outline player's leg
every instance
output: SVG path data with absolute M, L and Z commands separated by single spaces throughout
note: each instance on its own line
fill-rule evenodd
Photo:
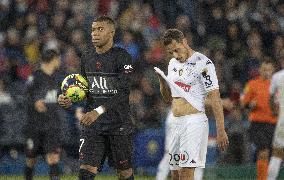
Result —
M 208 120 L 205 114 L 195 114 L 186 116 L 179 119 L 180 125 L 181 125 L 180 132 L 180 152 L 179 167 L 182 167 L 179 171 L 179 180 L 194 180 L 195 168 L 204 168 L 205 166 L 207 150 L 208 138 L 209 129 L 208 126 Z
M 203 178 L 204 168 L 195 168 L 194 175 L 194 180 L 202 180 Z
M 179 170 L 171 170 L 171 179 L 174 180 L 179 180 Z
M 257 169 L 257 179 L 260 180 L 266 180 L 268 172 L 268 164 L 270 151 L 275 127 L 274 125 L 266 123 L 252 123 L 250 129 L 250 137 L 252 141 L 256 146 L 257 150 L 257 163 L 256 161 Z
M 112 166 L 116 169 L 118 178 L 120 180 L 134 180 L 134 172 L 132 166 L 133 143 L 133 140 L 132 135 L 120 135 L 118 136 L 108 136 L 109 140 L 110 148 L 110 152 L 108 153 L 109 163 Z
M 96 175 L 100 170 L 103 163 L 105 159 L 106 143 L 105 137 L 104 136 L 93 134 L 95 133 L 87 132 L 83 131 L 81 135 L 80 141 L 79 152 L 80 169 L 79 172 L 79 180 L 93 180 Z
M 36 163 L 36 157 L 40 146 L 39 137 L 40 139 L 39 134 L 35 133 L 36 132 L 29 131 L 29 132 L 26 138 L 26 144 L 25 148 L 26 158 L 26 163 L 24 172 L 25 180 L 32 180 L 33 176 L 34 167 Z
M 171 120 L 170 118 L 172 113 L 169 111 L 168 115 L 165 122 L 165 148 L 163 157 L 158 166 L 156 177 L 156 180 L 166 180 L 170 171 L 169 158 L 169 139 L 170 141 L 169 132 L 169 128 Z
M 257 156 L 257 179 L 260 180 L 266 180 L 268 169 L 269 154 L 270 150 L 265 148 L 266 149 L 262 149 L 258 151 Z
M 170 119 L 171 117 L 171 122 L 172 123 L 168 124 L 168 132 L 167 130 L 168 136 L 168 149 L 169 151 L 168 156 L 169 164 L 171 172 L 171 179 L 174 180 L 179 180 L 179 174 L 180 166 L 179 168 L 180 152 L 180 136 L 179 132 L 180 128 L 179 124 L 175 124 L 177 123 L 179 119 L 175 118 L 171 113 L 169 116 Z
M 284 148 L 274 148 L 273 147 L 272 156 L 269 163 L 268 174 L 268 180 L 276 180 L 276 179 L 278 176 L 282 160 L 282 159 L 284 155 Z
M 166 180 L 168 176 L 170 170 L 169 163 L 169 154 L 167 150 L 164 154 L 164 155 L 158 166 L 156 178 L 156 180 Z
M 60 159 L 60 152 L 50 152 L 46 154 L 46 161 L 48 164 L 50 169 L 49 171 L 49 175 L 51 180 L 59 180 L 60 171 L 59 168 L 58 164 Z
M 275 131 L 273 141 L 273 147 L 272 156 L 269 163 L 268 174 L 268 180 L 276 180 L 276 179 L 278 176 L 282 160 L 282 159 L 284 155 L 284 118 L 281 116 L 279 116 L 277 125 Z
M 28 157 L 26 159 L 26 164 L 24 172 L 25 180 L 32 180 L 33 176 L 34 167 L 36 163 L 36 158 L 32 158 Z
M 194 174 L 195 168 L 193 167 L 184 167 L 180 169 L 179 172 L 179 180 L 194 180 Z
M 47 163 L 49 166 L 49 175 L 51 180 L 59 180 L 60 174 L 59 166 L 58 164 L 60 160 L 61 146 L 60 130 L 52 129 L 49 130 L 49 131 L 45 133 L 45 135 L 43 143 L 45 144 L 44 149 L 45 147 L 45 159 Z

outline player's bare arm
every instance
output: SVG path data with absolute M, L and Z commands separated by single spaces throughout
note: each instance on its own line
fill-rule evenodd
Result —
M 47 111 L 47 109 L 45 104 L 43 100 L 37 100 L 34 105 L 36 111 L 40 113 L 48 112 Z
M 170 104 L 172 100 L 171 91 L 165 80 L 157 73 L 156 73 L 158 77 L 160 84 L 160 91 L 164 101 L 169 104 Z
M 59 95 L 57 100 L 59 105 L 65 108 L 69 108 L 72 104 L 71 99 L 66 96 L 62 94 Z
M 225 130 L 224 123 L 224 118 L 222 102 L 220 97 L 220 93 L 218 89 L 217 89 L 209 92 L 207 97 L 209 101 L 210 103 L 211 101 L 211 106 L 216 120 L 217 136 L 217 143 L 219 148 L 224 151 L 225 150 L 226 150 L 229 144 L 228 138 Z
M 89 112 L 88 112 L 81 117 L 80 122 L 82 124 L 86 126 L 88 126 L 92 124 L 92 123 L 96 121 L 99 116 L 106 111 L 105 107 L 101 106 L 100 107 L 93 110 Z
M 278 110 L 276 109 L 278 109 L 274 99 L 274 95 L 270 95 L 270 100 L 269 98 L 270 106 L 271 110 L 274 116 L 278 116 Z

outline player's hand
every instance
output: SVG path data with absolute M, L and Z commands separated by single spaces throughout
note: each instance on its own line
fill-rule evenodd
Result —
M 71 99 L 66 96 L 62 94 L 60 94 L 58 98 L 58 104 L 61 106 L 65 108 L 69 108 L 72 104 Z
M 80 121 L 83 116 L 85 113 L 83 112 L 83 108 L 81 107 L 77 108 L 76 107 L 75 113 L 75 117 Z
M 251 101 L 249 104 L 249 108 L 250 110 L 254 110 L 256 108 L 257 104 L 257 102 L 255 101 Z
M 35 109 L 37 112 L 42 113 L 47 112 L 47 108 L 43 100 L 39 100 L 37 101 L 36 101 L 34 105 Z
M 99 116 L 98 112 L 94 110 L 91 110 L 93 111 L 88 112 L 81 117 L 80 122 L 82 124 L 88 126 L 92 124 L 92 123 L 96 121 Z
M 222 149 L 220 150 L 224 151 L 228 148 L 229 144 L 228 138 L 227 134 L 225 130 L 221 130 L 223 131 L 218 131 L 217 134 L 217 142 L 219 149 Z

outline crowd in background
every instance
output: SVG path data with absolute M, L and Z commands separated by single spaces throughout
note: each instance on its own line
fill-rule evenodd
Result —
M 60 51 L 62 64 L 58 77 L 62 79 L 68 74 L 80 72 L 80 55 L 91 45 L 91 24 L 95 17 L 104 15 L 112 17 L 116 22 L 116 28 L 115 45 L 124 48 L 132 55 L 135 71 L 130 99 L 133 119 L 138 130 L 162 126 L 167 112 L 167 106 L 160 97 L 158 80 L 153 70 L 154 65 L 166 70 L 169 57 L 164 50 L 160 38 L 166 28 L 177 28 L 183 31 L 189 44 L 193 49 L 205 54 L 214 62 L 219 80 L 220 89 L 224 104 L 225 112 L 225 122 L 231 143 L 229 152 L 233 153 L 220 156 L 220 162 L 240 163 L 250 161 L 250 157 L 244 157 L 248 142 L 246 134 L 247 122 L 246 113 L 240 108 L 239 101 L 245 82 L 258 76 L 258 66 L 264 60 L 270 59 L 277 64 L 284 58 L 284 3 L 279 0 L 191 0 L 184 1 L 180 0 L 87 0 L 0 0 L 0 143 L 2 147 L 17 146 L 23 143 L 23 137 L 19 131 L 25 122 L 25 104 L 24 91 L 25 83 L 31 73 L 37 69 L 41 58 L 40 52 L 46 48 L 53 48 Z M 77 121 L 74 115 L 74 108 L 66 111 L 62 109 L 62 118 L 69 132 L 65 145 L 76 144 L 73 137 L 78 135 Z M 211 117 L 210 108 L 207 115 Z

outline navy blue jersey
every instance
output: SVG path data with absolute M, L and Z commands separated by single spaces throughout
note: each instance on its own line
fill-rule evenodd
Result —
M 29 78 L 27 85 L 26 95 L 27 101 L 27 111 L 28 119 L 27 128 L 30 130 L 42 130 L 59 129 L 61 124 L 60 123 L 59 112 L 60 108 L 57 102 L 57 98 L 59 91 L 59 83 L 56 79 L 55 75 L 46 75 L 43 71 L 39 70 L 33 73 Z M 35 102 L 38 100 L 43 100 L 47 108 L 47 112 L 43 113 L 40 113 L 35 110 Z
M 129 100 L 130 86 L 130 79 L 133 72 L 131 56 L 123 48 L 114 47 L 102 54 L 96 53 L 95 48 L 91 47 L 89 51 L 84 54 L 81 59 L 81 73 L 88 80 L 89 86 L 89 91 L 87 97 L 87 105 L 86 110 L 90 111 L 102 105 L 106 108 L 106 112 L 101 115 L 91 126 L 84 127 L 85 130 L 95 130 L 96 133 L 103 134 L 131 133 L 133 128 L 130 116 Z

